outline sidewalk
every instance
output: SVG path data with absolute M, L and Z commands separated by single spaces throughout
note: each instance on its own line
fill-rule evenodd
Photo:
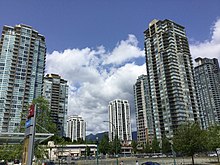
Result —
M 118 161 L 118 165 L 123 159 L 124 165 L 135 165 L 136 160 L 138 160 L 139 164 L 143 163 L 147 161 L 157 162 L 161 164 L 162 165 L 174 165 L 174 159 L 172 158 L 137 158 L 131 157 L 133 158 L 119 158 Z M 220 163 L 218 164 L 217 161 L 217 157 L 195 157 L 194 161 L 195 163 L 195 165 L 216 165 L 220 165 Z M 190 157 L 179 157 L 175 159 L 176 165 L 188 165 L 192 164 L 192 161 Z M 116 165 L 116 159 L 102 159 L 97 163 L 100 165 Z M 79 160 L 81 161 L 76 161 L 75 164 L 80 165 L 95 165 L 97 164 L 96 160 Z

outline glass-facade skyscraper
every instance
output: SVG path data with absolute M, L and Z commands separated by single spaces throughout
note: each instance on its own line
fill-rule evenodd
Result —
M 155 135 L 159 141 L 165 134 L 168 138 L 172 138 L 175 129 L 181 124 L 188 121 L 199 121 L 199 114 L 194 81 L 194 75 L 192 59 L 190 52 L 188 43 L 184 27 L 172 21 L 165 19 L 167 20 L 154 20 L 149 24 L 149 28 L 144 32 L 145 38 L 145 45 L 146 61 L 148 81 L 149 87 L 150 101 L 150 106 L 152 110 L 155 133 Z
M 154 133 L 153 118 L 152 112 L 150 107 L 149 96 L 149 89 L 147 75 L 140 75 L 137 80 L 134 86 L 133 85 L 134 92 L 134 96 L 135 108 L 136 116 L 137 136 L 137 140 L 139 144 L 143 144 L 146 145 L 148 140 L 149 143 L 151 143 L 154 137 Z
M 50 116 L 53 122 L 56 124 L 58 132 L 58 135 L 62 136 L 66 136 L 67 119 L 68 101 L 68 89 L 67 80 L 62 79 L 59 75 L 55 74 L 47 74 L 44 79 L 43 95 L 45 98 L 49 103 Z
M 211 59 L 207 58 L 200 58 L 200 57 L 195 59 L 196 63 L 195 72 L 195 77 L 198 96 L 199 110 L 200 110 L 201 118 L 201 123 L 203 128 L 206 129 L 210 126 L 215 124 L 220 123 L 220 70 L 218 60 L 215 58 Z
M 21 113 L 26 111 L 28 104 L 30 104 L 35 97 L 41 96 L 42 92 L 43 81 L 45 66 L 46 50 L 45 37 L 40 34 L 35 30 L 31 27 L 26 25 L 17 25 L 14 27 L 8 26 L 4 26 L 3 28 L 0 45 L 0 132 L 13 132 L 20 125 L 21 117 Z

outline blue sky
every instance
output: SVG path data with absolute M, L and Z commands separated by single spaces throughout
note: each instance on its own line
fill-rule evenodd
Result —
M 203 0 L 118 0 L 26 0 L 6 0 L 0 2 L 0 29 L 4 25 L 9 25 L 13 26 L 21 23 L 29 25 L 37 30 L 46 37 L 47 50 L 46 73 L 57 73 L 67 80 L 69 85 L 69 103 L 68 114 L 71 115 L 75 114 L 83 117 L 87 123 L 87 134 L 91 133 L 95 133 L 108 130 L 108 125 L 101 121 L 108 120 L 108 102 L 116 98 L 127 99 L 131 106 L 131 113 L 132 131 L 136 130 L 135 125 L 135 113 L 133 99 L 133 85 L 139 75 L 146 74 L 146 70 L 144 52 L 144 38 L 143 33 L 148 27 L 149 22 L 154 19 L 170 19 L 186 27 L 186 32 L 189 40 L 191 53 L 194 58 L 200 56 L 220 59 L 220 0 L 214 0 L 211 1 Z
M 143 31 L 148 27 L 148 23 L 154 18 L 161 19 L 167 18 L 185 26 L 189 37 L 199 41 L 207 39 L 210 35 L 209 28 L 217 18 L 220 12 L 220 0 L 214 0 L 210 1 L 204 0 L 137 0 L 36 0 L 38 1 L 30 0 L 31 1 L 23 0 L 6 0 L 0 2 L 0 11 L 1 19 L 0 26 L 1 28 L 4 24 L 13 25 L 21 23 L 29 24 L 46 36 L 47 42 L 48 52 L 52 52 L 54 50 L 62 50 L 75 47 L 79 48 L 90 47 L 95 47 L 99 45 L 104 45 L 109 49 L 113 48 L 116 42 L 127 36 L 127 34 L 134 34 L 140 42 L 140 47 L 143 47 Z

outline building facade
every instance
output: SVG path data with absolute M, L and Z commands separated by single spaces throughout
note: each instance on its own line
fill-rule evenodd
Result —
M 27 108 L 34 98 L 41 96 L 42 92 L 43 81 L 45 66 L 46 50 L 45 37 L 40 34 L 35 30 L 31 27 L 26 25 L 17 25 L 14 27 L 8 26 L 4 26 L 1 37 L 0 48 L 0 132 L 13 132 L 18 129 L 21 121 L 21 113 L 26 112 L 28 108 Z
M 134 93 L 134 97 L 135 107 L 136 117 L 137 135 L 137 140 L 139 144 L 144 144 L 144 146 L 147 142 L 151 143 L 154 137 L 154 136 L 153 117 L 151 109 L 150 109 L 149 94 L 148 86 L 147 75 L 143 75 L 139 76 L 134 86 L 133 85 Z
M 195 60 L 197 65 L 195 68 L 195 78 L 198 96 L 198 103 L 201 116 L 202 126 L 205 130 L 206 129 L 210 126 L 215 124 L 220 123 L 220 70 L 218 60 L 214 58 L 215 59 L 203 58 L 196 58 Z
M 110 102 L 108 108 L 109 106 L 109 140 L 111 141 L 117 136 L 119 140 L 123 143 L 128 143 L 132 141 L 131 127 L 130 110 L 130 106 L 127 100 L 126 100 L 117 99 Z
M 69 116 L 67 120 L 67 131 L 66 133 L 67 137 L 71 138 L 72 141 L 78 141 L 76 140 L 81 139 L 85 140 L 86 134 L 86 123 L 82 118 L 82 117 L 75 115 L 71 116 Z
M 74 160 L 74 161 L 80 158 L 81 157 L 85 157 L 85 155 L 89 155 L 95 157 L 96 155 L 97 149 L 97 145 L 95 144 L 84 144 L 60 145 L 55 145 L 53 141 L 49 141 L 47 146 L 45 146 L 45 148 L 48 147 L 46 150 L 47 150 L 49 159 L 55 161 L 60 160 L 58 159 L 66 158 L 67 162 L 68 160 L 68 159 L 72 161 Z M 90 150 L 89 151 L 91 153 L 86 153 L 88 152 L 88 146 Z
M 199 114 L 194 81 L 194 75 L 192 59 L 190 52 L 188 43 L 184 27 L 172 21 L 168 20 L 154 20 L 149 24 L 149 28 L 144 32 L 145 38 L 145 45 L 146 61 L 148 80 L 149 85 L 150 103 L 151 109 L 152 109 L 155 132 L 157 139 L 161 139 L 164 134 L 169 138 L 172 138 L 174 130 L 181 124 L 188 121 L 191 122 L 195 121 L 199 121 Z
M 66 136 L 66 131 L 68 103 L 68 88 L 67 81 L 61 78 L 59 75 L 55 74 L 47 74 L 44 79 L 43 95 L 49 103 L 50 111 L 50 117 L 51 117 L 53 122 L 55 123 L 57 127 L 58 133 L 61 136 Z

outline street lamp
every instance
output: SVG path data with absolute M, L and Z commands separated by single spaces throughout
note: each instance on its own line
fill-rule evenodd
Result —
M 173 142 L 171 140 L 170 144 L 171 142 L 171 149 L 173 157 L 174 163 L 174 165 L 176 165 L 176 159 L 175 161 L 176 153 L 174 150 L 173 146 Z
M 98 165 L 98 137 L 96 137 L 97 147 L 96 153 L 97 165 Z
M 51 146 L 49 147 L 50 151 L 50 160 L 51 162 L 51 157 L 52 147 Z
M 117 148 L 117 140 L 119 139 L 116 139 L 117 137 L 118 138 L 117 132 L 116 127 L 112 122 L 108 121 L 104 121 L 102 122 L 107 122 L 111 124 L 112 125 L 115 132 L 116 137 L 115 138 L 115 151 L 116 160 L 116 164 L 118 165 L 118 161 Z M 113 141 L 113 138 L 112 139 Z

